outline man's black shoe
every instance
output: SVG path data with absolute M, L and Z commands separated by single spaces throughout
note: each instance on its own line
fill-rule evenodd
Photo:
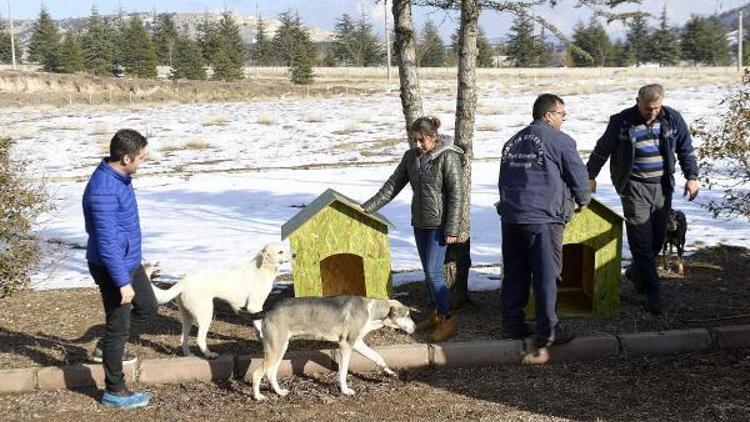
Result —
M 522 340 L 526 338 L 531 337 L 535 332 L 526 324 L 524 324 L 521 329 L 510 331 L 504 331 L 503 337 L 512 339 L 517 340 Z
M 537 337 L 535 339 L 535 345 L 537 348 L 548 347 L 565 344 L 570 342 L 575 338 L 574 334 L 566 331 L 558 327 L 553 332 L 549 337 L 545 339 Z
M 654 303 L 648 302 L 644 305 L 644 309 L 652 315 L 661 317 L 665 315 L 665 310 L 663 304 L 659 303 Z

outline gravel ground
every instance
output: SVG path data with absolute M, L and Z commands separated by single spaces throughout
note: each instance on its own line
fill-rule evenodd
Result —
M 143 420 L 370 420 L 469 420 L 546 421 L 578 420 L 587 421 L 750 421 L 750 349 L 676 355 L 656 358 L 616 359 L 532 367 L 510 366 L 484 368 L 427 370 L 402 372 L 397 380 L 374 374 L 350 375 L 350 386 L 357 391 L 357 396 L 345 397 L 338 394 L 334 375 L 283 378 L 280 383 L 292 391 L 285 399 L 275 396 L 266 384 L 263 388 L 270 400 L 259 402 L 252 401 L 250 385 L 239 381 L 223 381 L 216 384 L 203 383 L 151 386 L 152 405 L 144 409 L 122 411 L 105 408 L 97 403 L 101 393 L 95 390 L 39 392 L 20 395 L 0 396 L 0 420 L 56 419 L 81 421 L 134 419 Z
M 580 335 L 634 332 L 723 325 L 750 324 L 750 249 L 724 246 L 699 250 L 686 260 L 686 274 L 684 279 L 663 273 L 663 290 L 668 309 L 666 318 L 654 318 L 642 311 L 642 298 L 635 294 L 630 283 L 623 283 L 621 290 L 622 307 L 620 314 L 607 318 L 561 318 L 567 328 Z M 98 289 L 65 289 L 61 290 L 23 292 L 13 297 L 0 300 L 0 369 L 39 366 L 61 365 L 86 361 L 87 354 L 103 331 L 104 318 Z M 500 291 L 472 292 L 473 304 L 463 309 L 455 316 L 458 332 L 451 341 L 501 339 Z M 246 315 L 234 315 L 227 306 L 217 302 L 215 319 L 211 326 L 208 339 L 209 347 L 218 353 L 252 354 L 261 352 L 262 346 L 256 339 Z M 161 307 L 159 315 L 139 337 L 132 339 L 128 347 L 142 359 L 175 356 L 180 354 L 179 340 L 181 327 L 178 309 L 173 304 Z M 370 334 L 365 340 L 372 346 L 400 343 L 429 342 L 428 332 L 418 332 L 412 336 L 384 328 Z M 425 310 L 423 283 L 413 283 L 396 288 L 396 297 L 408 305 Z M 308 341 L 291 342 L 290 350 L 330 348 L 332 344 Z M 199 353 L 194 339 L 195 327 L 191 341 L 193 353 Z M 283 294 L 270 297 L 267 305 L 274 304 Z M 415 314 L 416 321 L 425 316 Z

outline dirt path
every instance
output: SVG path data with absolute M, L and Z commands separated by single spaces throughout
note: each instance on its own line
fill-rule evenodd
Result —
M 195 384 L 150 386 L 154 404 L 149 408 L 126 412 L 103 408 L 97 402 L 101 393 L 95 390 L 43 392 L 0 397 L 0 420 L 52 419 L 85 421 L 110 419 L 167 420 L 372 420 L 467 420 L 554 421 L 564 420 L 603 421 L 750 421 L 750 350 L 669 356 L 660 358 L 614 359 L 593 362 L 551 365 L 542 367 L 505 367 L 403 372 L 399 380 L 388 379 L 378 374 L 350 375 L 350 386 L 358 392 L 354 397 L 339 396 L 333 374 L 319 378 L 297 377 L 281 380 L 282 385 L 291 389 L 289 397 L 279 398 L 268 391 L 269 401 L 257 403 L 251 399 L 251 387 L 244 382 L 228 381 L 217 384 Z
M 567 328 L 579 335 L 612 334 L 729 325 L 750 324 L 750 249 L 723 246 L 699 250 L 686 261 L 685 279 L 665 276 L 663 291 L 668 310 L 666 318 L 653 318 L 642 310 L 642 298 L 634 292 L 630 284 L 624 283 L 621 288 L 621 312 L 610 318 L 562 317 Z M 0 369 L 36 366 L 63 365 L 87 361 L 87 355 L 103 332 L 104 317 L 98 291 L 92 288 L 24 292 L 13 297 L 0 300 Z M 473 304 L 455 315 L 458 333 L 451 341 L 497 340 L 501 338 L 500 291 L 472 292 Z M 142 359 L 180 356 L 179 342 L 181 327 L 179 312 L 174 304 L 161 306 L 157 318 L 148 325 L 139 338 L 132 338 L 128 347 Z M 217 301 L 216 314 L 208 336 L 209 347 L 218 353 L 259 354 L 262 346 L 256 339 L 249 320 L 243 315 L 234 315 L 226 304 Z M 411 336 L 385 329 L 371 333 L 365 340 L 373 346 L 403 343 L 427 343 L 429 332 L 418 332 Z M 412 283 L 396 288 L 396 297 L 409 306 L 427 309 L 423 283 Z M 290 350 L 308 350 L 332 347 L 328 342 L 296 341 L 290 344 Z M 291 290 L 284 294 L 271 296 L 266 305 L 270 306 L 281 297 L 291 295 Z M 194 338 L 195 328 L 191 338 L 192 351 L 198 353 Z M 425 317 L 416 313 L 415 320 Z

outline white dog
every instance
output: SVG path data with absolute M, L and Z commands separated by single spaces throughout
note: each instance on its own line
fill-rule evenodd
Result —
M 270 243 L 259 252 L 252 262 L 228 269 L 220 269 L 204 270 L 187 276 L 166 291 L 152 285 L 158 304 L 165 304 L 176 297 L 182 316 L 182 348 L 184 356 L 192 356 L 188 344 L 188 337 L 194 321 L 198 326 L 197 342 L 201 351 L 206 358 L 215 359 L 219 354 L 209 351 L 206 342 L 208 330 L 213 317 L 213 299 L 218 298 L 227 302 L 236 313 L 243 307 L 251 313 L 261 312 L 265 301 L 271 292 L 273 283 L 278 274 L 279 266 L 289 261 L 289 254 L 281 243 Z M 261 333 L 261 320 L 254 320 L 254 326 Z

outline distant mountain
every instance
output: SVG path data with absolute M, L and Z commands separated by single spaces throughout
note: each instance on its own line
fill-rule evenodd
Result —
M 748 27 L 748 22 L 750 22 L 750 3 L 743 6 L 730 10 L 719 15 L 719 19 L 733 31 L 736 31 L 738 28 L 738 22 L 739 12 L 742 11 L 743 13 L 744 26 L 747 31 Z
M 177 28 L 193 37 L 196 36 L 198 26 L 207 17 L 210 22 L 218 22 L 221 17 L 221 13 L 172 13 L 173 19 Z M 250 44 L 255 42 L 257 27 L 257 20 L 256 16 L 251 15 L 233 14 L 240 29 L 240 33 L 245 43 Z M 14 32 L 22 45 L 26 45 L 32 34 L 35 20 L 14 20 Z M 55 20 L 59 28 L 63 34 L 70 31 L 78 32 L 82 31 L 88 21 L 88 17 L 68 18 Z M 314 27 L 307 27 L 313 42 L 322 42 L 329 41 L 334 32 Z M 271 17 L 262 17 L 268 36 L 272 37 L 281 24 L 278 19 Z M 155 15 L 151 13 L 130 13 L 125 16 L 125 20 L 135 16 L 141 17 L 147 30 L 151 28 L 155 21 Z M 102 19 L 115 19 L 116 15 L 102 15 Z

